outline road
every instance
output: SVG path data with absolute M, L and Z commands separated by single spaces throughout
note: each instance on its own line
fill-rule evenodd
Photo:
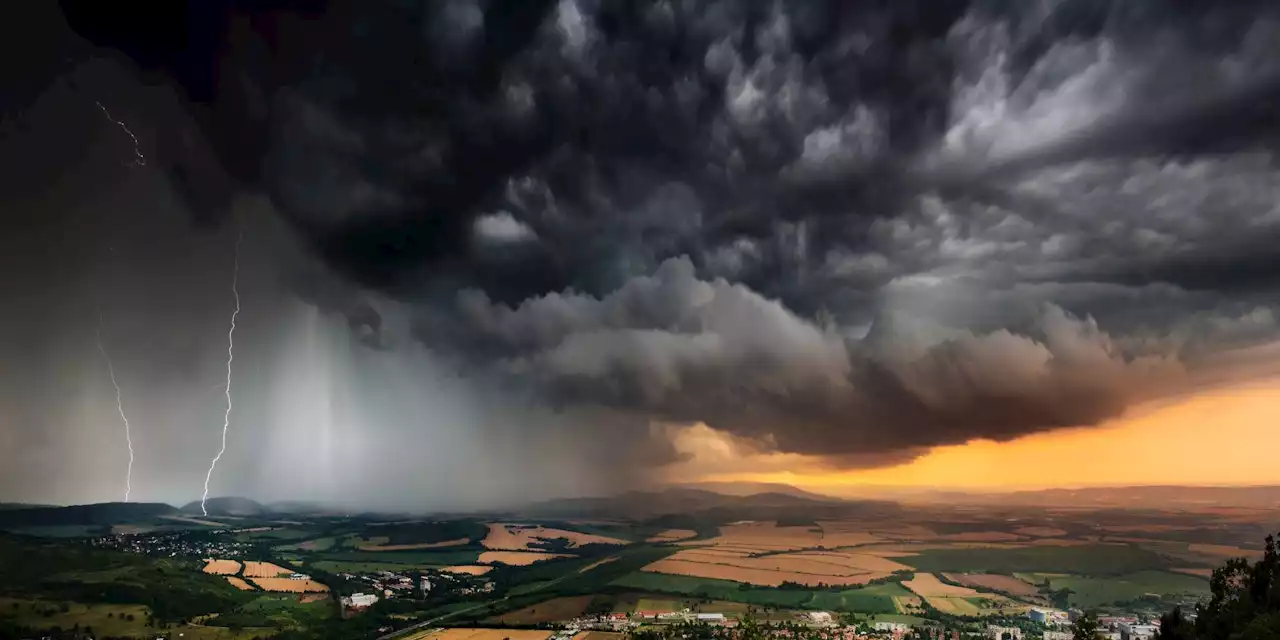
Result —
M 509 599 L 509 596 L 505 596 L 498 600 L 479 603 L 474 606 L 461 609 L 442 615 L 378 637 L 376 640 L 389 640 L 429 626 L 435 623 L 451 617 L 477 609 L 489 606 L 495 602 L 501 602 Z
M 496 600 L 483 602 L 471 607 L 457 610 L 410 626 L 378 637 L 375 640 L 389 640 L 423 628 L 435 623 L 454 616 L 510 599 L 509 595 Z M 542 585 L 536 591 L 542 591 L 564 580 L 568 575 L 562 575 Z

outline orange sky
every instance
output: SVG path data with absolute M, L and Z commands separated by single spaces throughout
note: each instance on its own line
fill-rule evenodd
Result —
M 1212 391 L 1193 397 L 1134 409 L 1127 416 L 1098 427 L 1052 432 L 1003 443 L 975 441 L 962 445 L 938 448 L 906 465 L 863 471 L 823 471 L 818 460 L 795 455 L 742 453 L 704 427 L 694 428 L 676 442 L 695 458 L 673 472 L 681 481 L 691 480 L 687 474 L 700 467 L 699 481 L 781 482 L 829 494 L 875 485 L 886 486 L 988 489 L 1014 489 L 1069 486 L 1168 484 L 1280 484 L 1280 463 L 1276 463 L 1280 443 L 1280 380 Z

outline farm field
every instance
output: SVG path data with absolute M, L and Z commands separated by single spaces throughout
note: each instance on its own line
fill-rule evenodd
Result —
M 281 575 L 285 575 L 293 573 L 292 571 L 269 562 L 255 561 L 245 561 L 243 572 L 243 576 L 251 578 L 272 578 Z
M 1140 599 L 1149 594 L 1166 594 L 1196 597 L 1206 595 L 1209 589 L 1209 582 L 1199 577 L 1161 571 L 1143 571 L 1130 574 L 1102 578 L 1078 576 L 1065 576 L 1052 579 L 1051 583 L 1054 589 L 1068 588 L 1072 590 L 1069 599 L 1073 605 L 1087 608 Z
M 548 631 L 509 629 L 458 628 L 426 630 L 419 633 L 403 636 L 400 640 L 545 640 L 551 636 L 552 632 Z
M 527 566 L 539 562 L 559 558 L 573 557 L 565 554 L 560 554 L 520 551 L 486 551 L 479 554 L 478 562 L 485 564 L 496 563 L 517 566 Z
M 481 543 L 485 548 L 495 550 L 520 551 L 537 550 L 537 545 L 556 540 L 565 540 L 569 549 L 589 544 L 627 545 L 628 541 L 621 539 L 561 529 L 550 528 L 539 525 L 527 525 L 503 523 L 488 523 L 489 531 Z
M 440 569 L 442 571 L 458 574 L 473 575 L 484 575 L 493 569 L 493 566 L 481 565 L 459 565 L 455 566 L 447 566 Z
M 381 537 L 363 541 L 356 545 L 359 550 L 366 551 L 399 551 L 460 546 L 467 544 L 470 540 L 466 538 L 426 543 L 402 544 L 388 544 L 389 538 Z
M 864 584 L 889 574 L 864 572 L 850 574 L 848 570 L 843 569 L 822 574 L 805 573 L 769 568 L 758 568 L 668 558 L 660 560 L 647 566 L 642 570 L 649 572 L 725 580 L 763 586 L 778 586 L 785 582 L 789 582 L 811 586 L 826 585 L 853 585 Z
M 333 548 L 337 542 L 337 538 L 333 537 L 322 537 L 297 543 L 275 547 L 276 550 L 283 551 L 324 551 Z
M 202 572 L 215 575 L 235 575 L 239 573 L 242 565 L 237 561 L 224 559 L 207 559 Z
M 1038 594 L 1038 589 L 1024 581 L 1012 576 L 997 574 L 987 574 L 983 573 L 973 574 L 945 573 L 944 577 L 953 582 L 980 589 L 1006 593 L 1014 596 L 1029 597 L 1035 598 Z
M 255 588 L 237 576 L 226 576 L 226 580 L 233 586 L 241 590 L 252 590 Z
M 644 571 L 729 580 L 764 586 L 776 586 L 788 582 L 812 586 L 823 585 L 859 585 L 884 577 L 895 571 L 910 570 L 910 567 L 890 559 L 867 554 L 819 551 L 774 553 L 752 557 L 749 551 L 736 547 L 689 547 L 645 567 Z
M 265 591 L 303 593 L 325 592 L 329 589 L 324 585 L 313 580 L 296 580 L 288 578 L 264 577 L 251 578 L 252 582 Z
M 581 615 L 595 596 L 588 595 L 556 598 L 535 604 L 525 608 L 496 617 L 494 621 L 506 624 L 525 625 L 552 622 L 570 619 Z
M 1143 570 L 1164 568 L 1168 563 L 1154 552 L 1131 545 L 1109 545 L 1092 544 L 1075 546 L 1038 546 L 978 549 L 940 549 L 924 550 L 903 561 L 922 571 L 935 572 L 1045 572 L 1078 573 L 1092 575 L 1119 575 Z
M 0 617 L 7 618 L 21 624 L 33 626 L 54 625 L 67 629 L 77 625 L 81 628 L 90 627 L 98 637 L 121 636 L 150 637 L 158 631 L 145 625 L 150 612 L 146 606 L 138 605 L 68 603 L 68 609 L 65 613 L 60 610 L 60 602 L 7 598 L 0 598 Z M 168 629 L 194 640 L 249 640 L 273 629 L 249 628 L 238 630 L 213 626 L 182 625 Z
M 594 562 L 579 569 L 577 573 L 584 573 L 607 563 L 617 560 L 618 556 L 610 556 Z
M 952 585 L 941 582 L 936 575 L 926 573 L 918 573 L 910 580 L 904 581 L 902 585 L 919 596 L 926 597 L 956 597 L 960 598 L 978 596 L 978 592 L 972 588 Z
M 698 535 L 696 531 L 685 529 L 668 529 L 652 536 L 645 540 L 648 542 L 671 542 L 683 540 L 696 537 Z

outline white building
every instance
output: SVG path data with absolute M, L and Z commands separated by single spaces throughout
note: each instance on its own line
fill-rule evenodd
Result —
M 1121 640 L 1149 640 L 1155 636 L 1158 631 L 1158 627 L 1154 625 L 1138 624 L 1120 624 Z
M 911 627 L 906 623 L 894 622 L 875 622 L 873 628 L 877 631 L 900 632 L 907 632 Z
M 352 608 L 360 608 L 369 607 L 375 603 L 380 599 L 374 594 L 370 594 L 356 593 L 349 597 L 342 598 L 342 605 Z
M 1023 633 L 1021 629 L 1016 627 L 1002 627 L 995 625 L 988 625 L 985 635 L 989 640 L 1023 640 Z
M 1070 632 L 1062 631 L 1046 631 L 1043 635 L 1043 640 L 1072 640 L 1074 635 Z
M 832 624 L 833 620 L 831 613 L 823 611 L 809 612 L 809 616 L 812 623 L 820 625 L 828 625 Z
M 700 622 L 706 622 L 721 623 L 725 621 L 725 615 L 722 613 L 696 613 L 696 619 Z

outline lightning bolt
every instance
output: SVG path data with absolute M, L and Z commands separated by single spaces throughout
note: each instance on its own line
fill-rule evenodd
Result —
M 235 301 L 235 307 L 231 317 L 230 327 L 228 335 L 228 355 L 225 387 L 226 403 L 220 449 L 212 460 L 206 476 L 201 503 L 202 515 L 208 515 L 205 505 L 208 498 L 210 480 L 217 463 L 225 452 L 229 422 L 229 417 L 232 410 L 232 397 L 231 393 L 233 352 L 234 344 L 233 338 L 236 325 L 236 319 L 240 311 L 240 298 L 237 289 L 241 242 L 243 237 L 243 228 L 237 235 L 234 253 L 233 275 L 231 286 Z
M 132 445 L 130 424 L 123 409 L 121 389 L 116 380 L 113 363 L 102 341 L 101 334 L 101 316 L 99 313 L 98 326 L 95 332 L 97 347 L 107 364 L 111 382 L 115 390 L 118 412 L 122 420 L 125 430 L 125 439 L 128 449 L 129 457 L 126 478 L 124 497 L 124 502 L 129 502 L 131 489 L 131 477 L 134 460 L 134 453 Z
M 126 164 L 128 166 L 146 166 L 146 159 L 141 152 L 138 139 L 125 123 L 114 119 L 109 112 L 101 102 L 95 100 L 95 103 L 108 120 L 118 126 L 129 135 L 133 142 L 133 150 L 135 159 Z

